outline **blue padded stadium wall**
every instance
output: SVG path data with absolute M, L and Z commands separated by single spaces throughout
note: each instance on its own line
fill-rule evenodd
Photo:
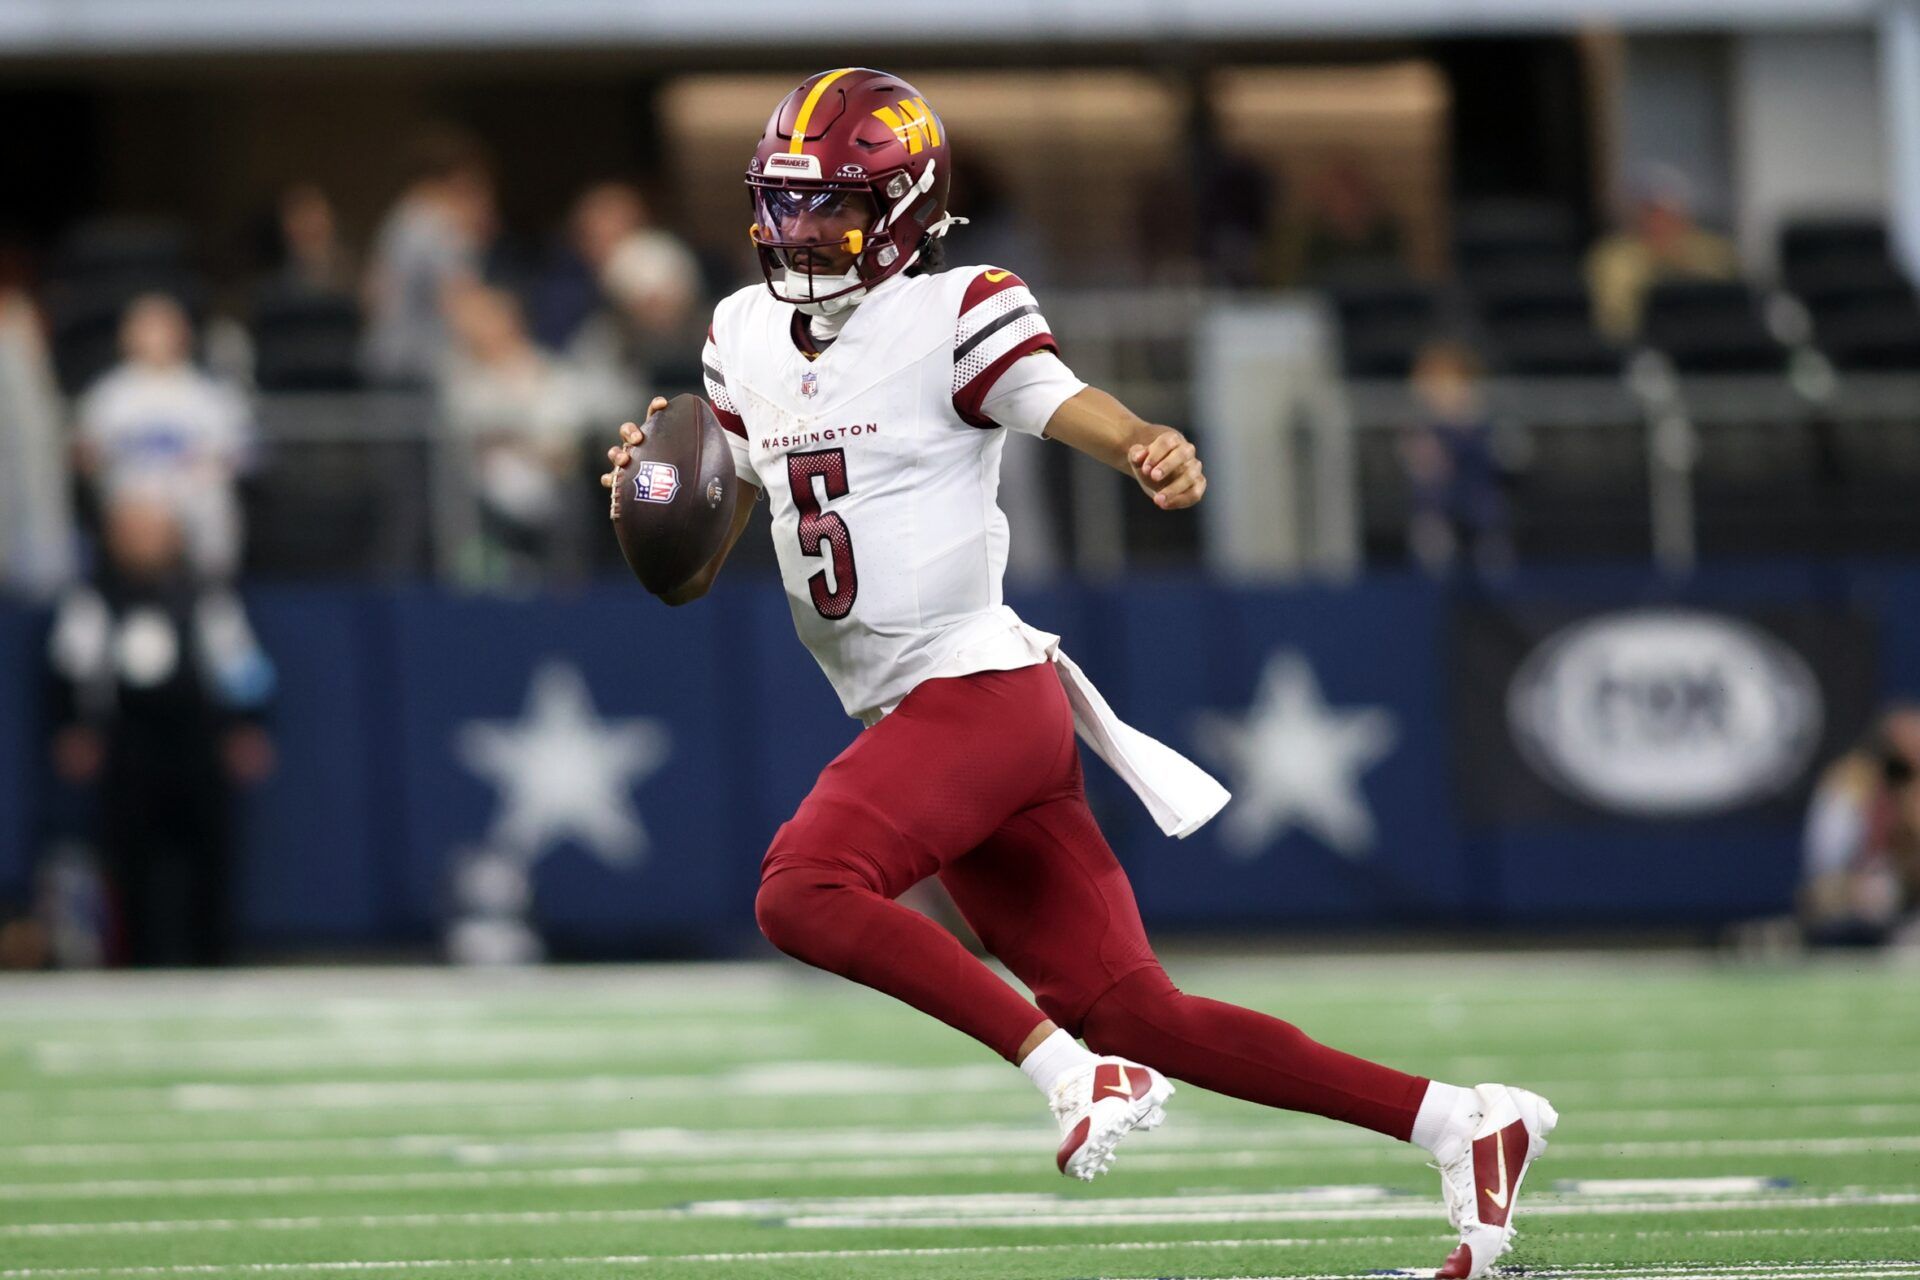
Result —
M 1920 694 L 1920 568 L 1780 563 L 1704 570 L 1681 584 L 1635 568 L 1530 573 L 1494 591 L 1451 589 L 1411 575 L 1375 574 L 1352 586 L 1233 589 L 1172 578 L 1014 594 L 1010 602 L 1035 624 L 1058 632 L 1124 717 L 1203 762 L 1238 792 L 1234 807 L 1189 841 L 1165 840 L 1104 766 L 1087 756 L 1092 799 L 1155 927 L 1185 929 L 1475 925 L 1540 924 L 1705 926 L 1787 909 L 1797 870 L 1801 806 L 1822 761 L 1857 737 L 1885 697 Z M 742 579 L 693 609 L 665 610 L 624 582 L 527 601 L 488 600 L 431 588 L 261 587 L 248 594 L 257 626 L 281 670 L 279 773 L 247 803 L 243 930 L 254 947 L 374 947 L 431 942 L 448 917 L 452 867 L 487 849 L 533 862 L 537 919 L 563 955 L 719 954 L 753 944 L 751 905 L 761 852 L 824 765 L 857 731 L 792 633 L 784 599 L 766 583 Z M 1681 814 L 1627 813 L 1544 774 L 1507 738 L 1515 665 L 1582 620 L 1680 608 L 1718 620 L 1802 672 L 1805 697 L 1762 699 L 1819 713 L 1782 729 L 1794 755 L 1733 803 Z M 0 605 L 0 897 L 23 894 L 34 855 L 71 821 L 79 800 L 47 784 L 36 716 L 40 616 Z

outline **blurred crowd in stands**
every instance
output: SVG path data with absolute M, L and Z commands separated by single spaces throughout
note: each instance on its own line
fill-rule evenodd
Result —
M 412 174 L 363 254 L 343 240 L 328 193 L 308 182 L 281 191 L 261 232 L 260 267 L 249 281 L 209 284 L 180 228 L 165 222 L 107 216 L 78 227 L 31 272 L 19 254 L 0 277 L 0 401 L 12 426 L 0 451 L 12 464 L 0 546 L 5 582 L 35 595 L 67 581 L 101 539 L 73 534 L 101 530 L 116 494 L 136 477 L 169 494 L 194 570 L 213 581 L 229 579 L 243 563 L 242 487 L 261 460 L 255 417 L 258 398 L 382 390 L 421 398 L 440 431 L 464 444 L 478 509 L 457 575 L 473 587 L 521 587 L 558 573 L 568 533 L 569 487 L 582 467 L 586 437 L 630 415 L 648 386 L 692 383 L 708 283 L 692 251 L 654 221 L 637 185 L 607 181 L 580 193 L 564 231 L 542 258 L 516 253 L 503 232 L 488 152 L 465 133 L 447 127 L 416 140 Z M 67 466 L 80 478 L 78 513 L 70 509 Z
M 653 392 L 695 387 L 702 323 L 712 298 L 744 282 L 737 262 L 706 259 L 655 218 L 639 184 L 611 180 L 587 187 L 542 249 L 504 227 L 493 163 L 484 145 L 456 127 L 437 127 L 411 142 L 411 174 L 364 247 L 349 243 L 327 192 L 309 181 L 287 185 L 260 222 L 255 269 L 244 279 L 208 280 L 183 229 L 170 223 L 107 217 L 78 226 L 39 258 L 0 254 L 0 404 L 11 427 L 0 442 L 0 582 L 40 595 L 73 578 L 106 506 L 132 477 L 165 477 L 192 566 L 215 580 L 250 564 L 247 512 L 276 522 L 255 555 L 283 573 L 328 561 L 328 537 L 346 565 L 369 540 L 400 547 L 388 560 L 481 589 L 516 590 L 606 567 L 605 548 L 576 493 L 593 460 L 591 443 Z M 1664 171 L 1642 175 L 1619 227 L 1594 239 L 1580 210 L 1538 198 L 1466 202 L 1451 211 L 1450 269 L 1423 273 L 1403 214 L 1359 157 L 1331 160 L 1286 188 L 1262 165 L 1224 150 L 1197 163 L 1189 200 L 1150 201 L 1139 212 L 1141 241 L 1182 261 L 1144 276 L 1230 290 L 1305 285 L 1325 294 L 1348 379 L 1400 382 L 1413 409 L 1374 464 L 1391 493 L 1379 502 L 1363 477 L 1363 502 L 1392 525 L 1388 538 L 1367 535 L 1370 554 L 1402 555 L 1436 573 L 1498 574 L 1536 545 L 1521 491 L 1529 482 L 1532 425 L 1488 396 L 1490 381 L 1580 378 L 1626 384 L 1651 352 L 1674 380 L 1725 373 L 1779 380 L 1802 398 L 1850 373 L 1920 369 L 1920 304 L 1876 217 L 1817 218 L 1786 226 L 1775 277 L 1742 262 L 1729 238 L 1694 221 L 1685 177 Z M 262 416 L 334 392 L 385 395 L 456 450 L 408 453 L 371 432 L 333 442 L 359 445 L 358 470 L 340 464 L 322 436 L 277 431 L 272 454 L 260 448 Z M 1045 287 L 1055 266 L 994 175 L 976 167 L 964 175 L 961 260 L 1005 261 Z M 458 481 L 454 516 L 425 480 L 429 460 Z M 1189 350 L 1167 367 L 1175 382 L 1192 375 Z M 1638 424 L 1611 421 L 1634 451 Z M 426 555 L 417 523 L 437 521 Z M 372 400 L 354 420 L 377 421 Z

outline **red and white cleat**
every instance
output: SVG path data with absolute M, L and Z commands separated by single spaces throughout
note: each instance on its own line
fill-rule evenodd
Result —
M 1175 1087 L 1157 1071 L 1116 1057 L 1104 1057 L 1058 1081 L 1049 1103 L 1061 1126 L 1062 1138 L 1056 1161 L 1061 1173 L 1087 1182 L 1111 1167 L 1118 1142 L 1135 1129 L 1153 1129 L 1165 1120 L 1163 1106 Z
M 1512 1247 L 1513 1217 L 1524 1176 L 1534 1160 L 1541 1155 L 1558 1120 L 1557 1112 L 1546 1100 L 1531 1092 L 1498 1084 L 1480 1084 L 1475 1090 L 1478 1114 L 1462 1122 L 1460 1133 L 1445 1138 L 1437 1155 L 1450 1220 L 1460 1233 L 1460 1243 L 1435 1274 L 1438 1280 L 1475 1280 L 1486 1275 L 1497 1260 Z

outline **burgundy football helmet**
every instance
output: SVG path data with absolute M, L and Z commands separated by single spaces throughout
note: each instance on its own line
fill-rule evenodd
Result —
M 756 212 L 751 234 L 769 290 L 778 298 L 824 315 L 854 304 L 869 289 L 910 267 L 932 241 L 959 221 L 946 213 L 951 169 L 945 128 L 919 92 L 898 77 L 867 68 L 844 68 L 813 75 L 783 99 L 770 118 L 746 173 Z M 865 226 L 828 240 L 796 238 L 796 224 L 804 215 L 844 214 L 851 200 L 869 211 Z M 792 266 L 795 256 L 823 249 L 852 252 L 853 268 L 842 276 L 817 274 Z

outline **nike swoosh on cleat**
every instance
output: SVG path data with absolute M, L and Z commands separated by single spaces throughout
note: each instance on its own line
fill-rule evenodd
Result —
M 1508 1193 L 1508 1175 L 1505 1146 L 1504 1142 L 1497 1142 L 1498 1164 L 1499 1192 L 1483 1187 L 1482 1192 L 1497 1207 L 1503 1209 L 1507 1207 Z

